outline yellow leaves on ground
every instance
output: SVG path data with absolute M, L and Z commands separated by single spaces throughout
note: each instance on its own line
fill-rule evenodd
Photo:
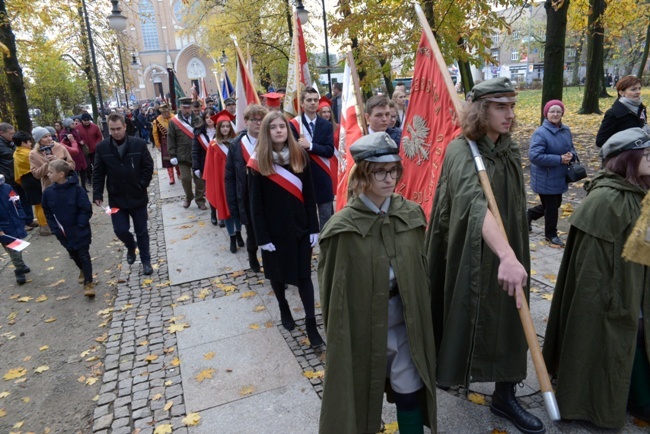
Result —
M 322 379 L 324 376 L 324 371 L 322 370 L 318 370 L 320 371 L 308 371 L 303 373 L 304 376 L 309 379 L 320 378 Z
M 542 296 L 543 299 L 551 301 L 553 297 L 553 294 L 549 293 L 545 293 L 546 294 L 542 294 L 541 298 Z
M 14 424 L 12 428 L 16 429 L 20 429 L 24 425 L 24 421 L 19 421 Z
M 19 368 L 10 369 L 3 377 L 3 379 L 8 381 L 11 380 L 19 378 L 24 376 L 28 373 L 26 369 L 22 367 L 17 367 Z
M 482 405 L 486 405 L 486 403 L 484 395 L 471 392 L 473 393 L 469 393 L 467 397 L 469 401 L 475 404 Z
M 148 341 L 147 340 L 143 340 L 145 341 L 142 341 L 136 344 L 139 346 L 144 346 L 148 345 Z
M 201 417 L 198 413 L 194 412 L 196 413 L 189 413 L 186 417 L 182 419 L 182 422 L 187 426 L 195 426 L 199 424 Z
M 560 206 L 561 212 L 560 217 L 563 218 L 569 218 L 574 211 L 574 208 L 570 202 L 566 202 L 566 203 Z
M 398 423 L 399 422 L 395 421 L 384 425 L 384 429 L 381 434 L 394 434 L 398 432 Z
M 97 315 L 100 316 L 104 316 L 104 317 L 108 316 L 113 312 L 114 308 L 110 307 L 105 309 L 104 309 L 97 312 Z
M 253 330 L 256 330 L 260 329 L 260 325 L 258 323 L 254 323 L 249 325 L 249 328 Z
M 243 271 L 236 271 L 234 272 L 230 275 L 234 278 L 244 275 L 246 273 Z
M 557 277 L 555 274 L 549 273 L 544 275 L 544 278 L 548 280 L 553 284 L 557 283 L 556 282 Z
M 249 386 L 243 386 L 240 391 L 240 396 L 246 396 L 252 394 L 255 390 L 255 388 L 251 385 L 247 385 Z
M 49 366 L 45 365 L 44 365 L 37 367 L 34 372 L 38 373 L 42 373 L 50 369 Z
M 173 405 L 174 404 L 173 401 L 168 401 L 163 408 L 164 411 L 169 411 Z
M 146 359 L 143 359 L 149 363 L 150 363 L 158 359 L 158 355 L 154 354 L 151 354 L 144 358 Z
M 182 237 L 182 240 L 187 240 L 191 238 L 199 232 L 197 231 L 195 231 Z
M 508 434 L 508 432 L 504 430 L 496 429 L 496 428 L 491 431 L 491 434 Z
M 6 392 L 1 392 L 0 395 L 0 399 L 4 398 L 10 395 L 10 392 L 4 391 Z
M 150 286 L 153 282 L 153 279 L 149 278 L 145 278 L 147 279 L 143 279 L 142 283 L 142 287 Z
M 48 287 L 55 287 L 63 283 L 65 283 L 65 279 L 59 279 L 59 280 L 49 285 L 46 286 Z
M 240 298 L 248 298 L 253 297 L 257 294 L 256 293 L 255 291 L 248 291 L 241 294 Z
M 50 317 L 46 319 L 43 321 L 46 323 L 51 323 L 56 321 L 58 319 L 55 317 Z
M 182 331 L 189 326 L 187 323 L 180 323 L 178 324 L 174 324 L 170 325 L 167 329 L 169 333 L 174 333 Z
M 530 272 L 531 276 L 534 275 L 538 274 L 537 273 L 537 272 L 536 270 L 532 270 L 532 268 Z
M 170 365 L 176 367 L 180 366 L 180 362 L 181 364 L 179 357 L 177 357 L 173 359 L 170 364 L 172 364 Z
M 62 301 L 67 299 L 70 298 L 70 295 L 66 295 L 62 296 L 56 297 L 55 301 Z
M 44 351 L 50 348 L 49 347 L 48 345 L 44 345 L 44 346 L 39 347 L 39 351 Z
M 34 297 L 25 296 L 17 299 L 17 302 L 28 302 L 34 299 L 32 298 Z
M 633 417 L 633 423 L 637 426 L 641 428 L 650 428 L 650 423 L 644 421 L 635 417 Z
M 25 403 L 29 403 L 31 399 L 30 397 L 24 397 L 20 399 L 22 400 L 21 401 Z
M 204 360 L 210 360 L 214 358 L 216 354 L 215 352 L 210 352 L 205 354 L 204 355 Z
M 211 292 L 209 288 L 204 288 L 199 292 L 198 297 L 201 299 L 205 299 L 210 293 Z
M 163 395 L 160 393 L 159 393 L 155 395 L 150 399 L 153 401 L 155 401 L 161 399 Z
M 191 299 L 192 298 L 188 295 L 184 295 L 180 297 L 175 301 L 180 302 L 187 301 Z
M 100 343 L 101 343 L 105 342 L 108 338 L 108 333 L 106 332 L 99 337 L 95 338 L 95 342 L 96 341 Z
M 154 434 L 172 434 L 172 424 L 161 424 L 156 427 L 154 431 Z
M 254 308 L 254 312 L 258 312 L 263 311 L 267 308 L 263 305 L 259 305 Z
M 200 373 L 195 376 L 195 379 L 200 383 L 207 379 L 211 379 L 216 371 L 216 369 L 211 368 L 207 368 L 203 370 Z
M 5 417 L 7 413 L 6 412 L 4 408 L 0 408 L 0 418 Z
M 43 302 L 49 299 L 48 298 L 44 293 L 43 295 L 42 295 L 38 297 L 37 297 L 35 301 L 38 302 Z

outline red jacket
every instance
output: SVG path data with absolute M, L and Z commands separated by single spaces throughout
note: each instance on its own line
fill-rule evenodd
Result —
M 103 140 L 102 134 L 99 128 L 96 124 L 92 123 L 87 127 L 80 123 L 75 128 L 79 133 L 80 139 L 83 143 L 87 145 L 90 153 L 94 153 L 98 143 Z

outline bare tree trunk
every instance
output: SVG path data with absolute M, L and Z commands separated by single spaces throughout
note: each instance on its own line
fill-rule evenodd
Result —
M 382 78 L 386 87 L 387 95 L 390 98 L 394 91 L 392 76 L 391 66 L 389 61 L 385 58 L 380 58 L 379 61 L 381 68 Z
M 463 90 L 466 95 L 474 86 L 473 76 L 472 78 L 470 62 L 459 59 L 457 60 L 458 64 L 459 72 Z M 460 38 L 457 43 L 464 49 L 465 43 L 464 39 Z
M 544 76 L 542 92 L 542 99 L 540 109 L 541 123 L 544 119 L 542 112 L 543 108 L 547 101 L 555 99 L 562 100 L 564 79 L 564 59 L 567 19 L 567 13 L 569 6 L 569 0 L 565 1 L 561 8 L 556 11 L 551 0 L 547 0 L 545 6 L 547 19 L 545 48 L 544 55 Z
M 603 74 L 604 44 L 604 26 L 602 19 L 606 6 L 605 0 L 590 0 L 590 7 L 591 13 L 588 17 L 587 42 L 587 60 L 586 65 L 587 71 L 594 71 L 594 73 L 587 74 L 584 94 L 581 108 L 578 114 L 601 114 L 602 112 L 599 108 L 599 94 L 601 83 L 604 79 Z
M 7 47 L 9 54 L 4 54 L 3 59 L 4 71 L 6 75 L 13 112 L 16 122 L 15 129 L 26 131 L 31 131 L 32 125 L 29 113 L 23 77 L 23 73 L 17 57 L 17 52 L 15 38 L 5 6 L 5 0 L 0 0 L 0 42 Z
M 598 73 L 601 80 L 600 86 L 599 97 L 600 98 L 612 98 L 610 97 L 612 96 L 607 93 L 607 82 L 605 77 L 604 66 L 604 60 L 605 56 L 604 54 L 602 61 L 599 66 L 598 69 Z
M 584 45 L 585 36 L 583 31 L 580 37 L 579 44 L 576 50 L 576 54 L 575 58 L 571 84 L 575 86 L 580 84 L 579 72 L 580 66 L 580 61 Z
M 81 3 L 79 2 L 77 9 L 79 17 L 79 32 L 81 39 L 81 46 L 83 54 L 83 59 L 82 70 L 86 79 L 89 98 L 93 113 L 93 119 L 98 119 L 99 115 L 96 93 L 95 92 L 95 87 L 93 83 L 93 79 L 91 63 L 87 36 L 85 26 L 83 11 Z
M 643 75 L 647 61 L 650 48 L 650 23 L 646 30 L 646 36 L 644 44 L 644 48 L 642 57 L 637 76 L 641 81 L 643 76 Z

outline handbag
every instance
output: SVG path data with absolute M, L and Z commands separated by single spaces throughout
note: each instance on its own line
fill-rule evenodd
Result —
M 566 179 L 567 183 L 576 182 L 583 179 L 587 177 L 587 173 L 585 167 L 581 164 L 579 159 L 576 153 L 576 161 L 571 162 L 568 167 L 566 175 Z

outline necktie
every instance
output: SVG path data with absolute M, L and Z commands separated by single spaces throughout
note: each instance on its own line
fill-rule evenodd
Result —
M 314 122 L 312 121 L 309 122 L 310 133 L 312 136 L 313 138 L 314 132 Z

